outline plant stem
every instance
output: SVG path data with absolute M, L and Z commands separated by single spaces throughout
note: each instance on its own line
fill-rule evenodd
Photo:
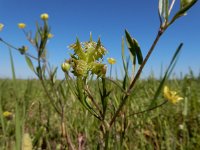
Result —
M 88 96 L 91 100 L 94 105 L 99 112 L 101 120 L 102 120 L 103 116 L 103 114 L 100 108 L 94 99 L 89 89 L 88 85 L 85 86 L 85 91 L 87 92 Z M 95 111 L 95 110 L 94 109 L 94 111 Z
M 115 121 L 121 110 L 125 104 L 130 94 L 132 89 L 136 82 L 139 78 L 145 65 L 153 51 L 157 43 L 164 32 L 166 28 L 161 28 L 161 26 L 154 41 L 152 45 L 145 58 L 136 74 L 134 79 L 132 81 L 124 97 L 123 97 L 121 102 L 117 110 L 112 118 L 110 122 L 110 126 L 112 126 L 112 125 Z
M 110 130 L 107 130 L 105 134 L 105 145 L 104 150 L 108 150 L 109 146 L 109 140 L 110 136 L 109 138 L 110 134 Z
M 62 112 L 61 121 L 61 133 L 63 138 L 66 138 L 67 145 L 69 150 L 75 150 L 74 145 L 73 145 L 70 137 L 69 136 L 68 132 L 67 132 L 64 118 L 64 111 Z
M 162 106 L 168 102 L 166 99 L 165 101 L 160 104 L 148 109 L 134 113 L 131 114 L 126 117 L 131 117 L 131 116 L 143 113 L 149 111 L 151 111 Z
M 16 50 L 20 52 L 19 49 L 8 43 L 7 42 L 0 38 L 0 41 L 9 47 Z M 37 60 L 39 59 L 34 56 L 28 53 L 24 53 L 24 55 L 25 55 L 32 58 L 36 60 Z

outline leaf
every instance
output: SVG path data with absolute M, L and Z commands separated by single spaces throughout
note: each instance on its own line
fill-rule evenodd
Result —
M 126 89 L 126 85 L 128 76 L 128 66 L 126 64 L 126 57 L 124 53 L 124 38 L 122 38 L 122 59 L 124 71 L 125 73 L 123 81 L 123 89 Z
M 11 66 L 12 72 L 12 79 L 15 80 L 16 79 L 15 70 L 13 58 L 12 53 L 10 48 L 9 47 L 10 59 Z
M 128 47 L 134 59 L 133 59 L 134 61 L 136 56 L 137 56 L 138 64 L 141 65 L 143 61 L 143 58 L 141 50 L 138 43 L 135 39 L 132 39 L 132 38 L 128 32 L 129 31 L 125 30 L 126 39 L 127 41 Z
M 186 15 L 186 12 L 198 1 L 196 0 L 192 0 L 191 2 L 186 4 L 186 3 L 183 4 L 182 0 L 181 3 L 182 1 L 181 8 L 177 13 L 176 13 L 172 19 L 169 24 L 171 24 L 177 19 L 182 16 Z
M 33 64 L 31 60 L 28 56 L 25 56 L 26 63 L 27 63 L 30 69 L 34 72 L 35 72 Z
M 168 0 L 159 0 L 159 7 L 158 5 L 159 11 L 159 15 L 162 17 L 166 20 L 168 20 L 168 7 L 169 3 L 168 5 Z
M 181 49 L 183 45 L 183 43 L 181 43 L 176 50 L 172 58 L 168 67 L 162 80 L 160 83 L 158 88 L 154 96 L 153 100 L 152 100 L 150 105 L 149 108 L 151 108 L 155 106 L 156 102 L 156 101 L 158 97 L 161 92 L 163 86 L 165 82 L 169 77 L 173 70 L 176 64 L 178 58 L 178 54 L 179 54 Z

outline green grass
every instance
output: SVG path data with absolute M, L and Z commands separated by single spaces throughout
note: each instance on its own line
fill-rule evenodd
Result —
M 200 104 L 200 78 L 186 77 L 183 79 L 179 80 L 173 79 L 166 82 L 172 89 L 176 89 L 184 99 L 184 100 L 175 105 L 168 103 L 152 111 L 128 117 L 122 117 L 124 116 L 147 109 L 159 84 L 159 81 L 153 78 L 139 81 L 134 91 L 131 95 L 124 109 L 120 114 L 121 115 L 117 120 L 114 125 L 113 131 L 111 132 L 110 149 L 140 149 L 138 150 L 147 149 L 165 149 L 169 150 L 176 149 L 200 149 L 200 116 L 199 112 Z M 63 141 L 60 128 L 60 119 L 47 98 L 39 81 L 35 80 L 18 80 L 13 83 L 13 80 L 0 80 L 0 101 L 2 112 L 9 111 L 13 113 L 13 120 L 8 120 L 1 115 L 0 134 L 0 149 L 14 149 L 16 144 L 15 130 L 16 116 L 20 117 L 22 132 L 30 134 L 34 149 L 59 149 L 60 145 Z M 69 91 L 65 103 L 65 122 L 72 141 L 77 147 L 78 143 L 78 135 L 83 135 L 86 142 L 85 149 L 97 149 L 97 145 L 99 141 L 100 128 L 98 120 L 94 118 L 91 114 L 82 107 L 80 102 L 76 98 L 71 91 Z M 110 89 L 115 91 L 109 98 L 109 111 L 113 112 L 114 106 L 118 104 L 119 93 L 117 88 L 113 88 L 113 84 L 110 84 Z M 97 87 L 93 85 L 92 93 L 98 97 Z M 164 99 L 161 95 L 158 100 L 158 103 L 162 103 Z M 18 116 L 16 113 L 16 103 L 18 103 L 18 112 Z M 124 141 L 121 141 L 120 137 L 124 137 Z M 120 147 L 120 142 L 124 143 Z

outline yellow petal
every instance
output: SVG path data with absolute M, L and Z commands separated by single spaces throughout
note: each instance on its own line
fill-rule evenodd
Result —
M 113 58 L 107 58 L 108 63 L 111 64 L 111 65 L 116 63 L 116 60 Z
M 50 33 L 48 34 L 48 38 L 53 38 L 54 35 Z
M 48 20 L 49 16 L 47 13 L 42 13 L 44 14 L 41 14 L 40 18 L 43 20 Z
M 4 26 L 1 22 L 0 25 L 0 32 L 3 28 Z
M 168 100 L 169 101 L 174 104 L 178 102 L 183 99 L 183 98 L 176 94 L 178 93 L 175 91 L 170 91 L 169 87 L 167 86 L 165 86 L 163 92 L 164 98 Z
M 26 24 L 22 23 L 18 23 L 18 28 L 23 29 L 26 27 Z

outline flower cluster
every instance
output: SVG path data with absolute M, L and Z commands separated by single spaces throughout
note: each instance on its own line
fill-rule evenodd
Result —
M 98 76 L 102 76 L 106 74 L 106 65 L 104 64 L 100 61 L 106 53 L 107 51 L 103 45 L 101 43 L 100 38 L 97 43 L 91 40 L 87 42 L 80 43 L 78 39 L 77 39 L 76 43 L 73 44 L 68 47 L 73 50 L 74 50 L 74 53 L 68 61 L 67 59 L 68 64 L 64 63 L 62 66 L 63 71 L 69 70 L 70 67 L 67 66 L 70 64 L 73 70 L 72 69 L 72 73 L 76 76 L 80 76 L 87 77 L 90 71 L 92 74 L 96 74 Z M 67 68 L 69 68 L 68 69 L 64 69 Z

